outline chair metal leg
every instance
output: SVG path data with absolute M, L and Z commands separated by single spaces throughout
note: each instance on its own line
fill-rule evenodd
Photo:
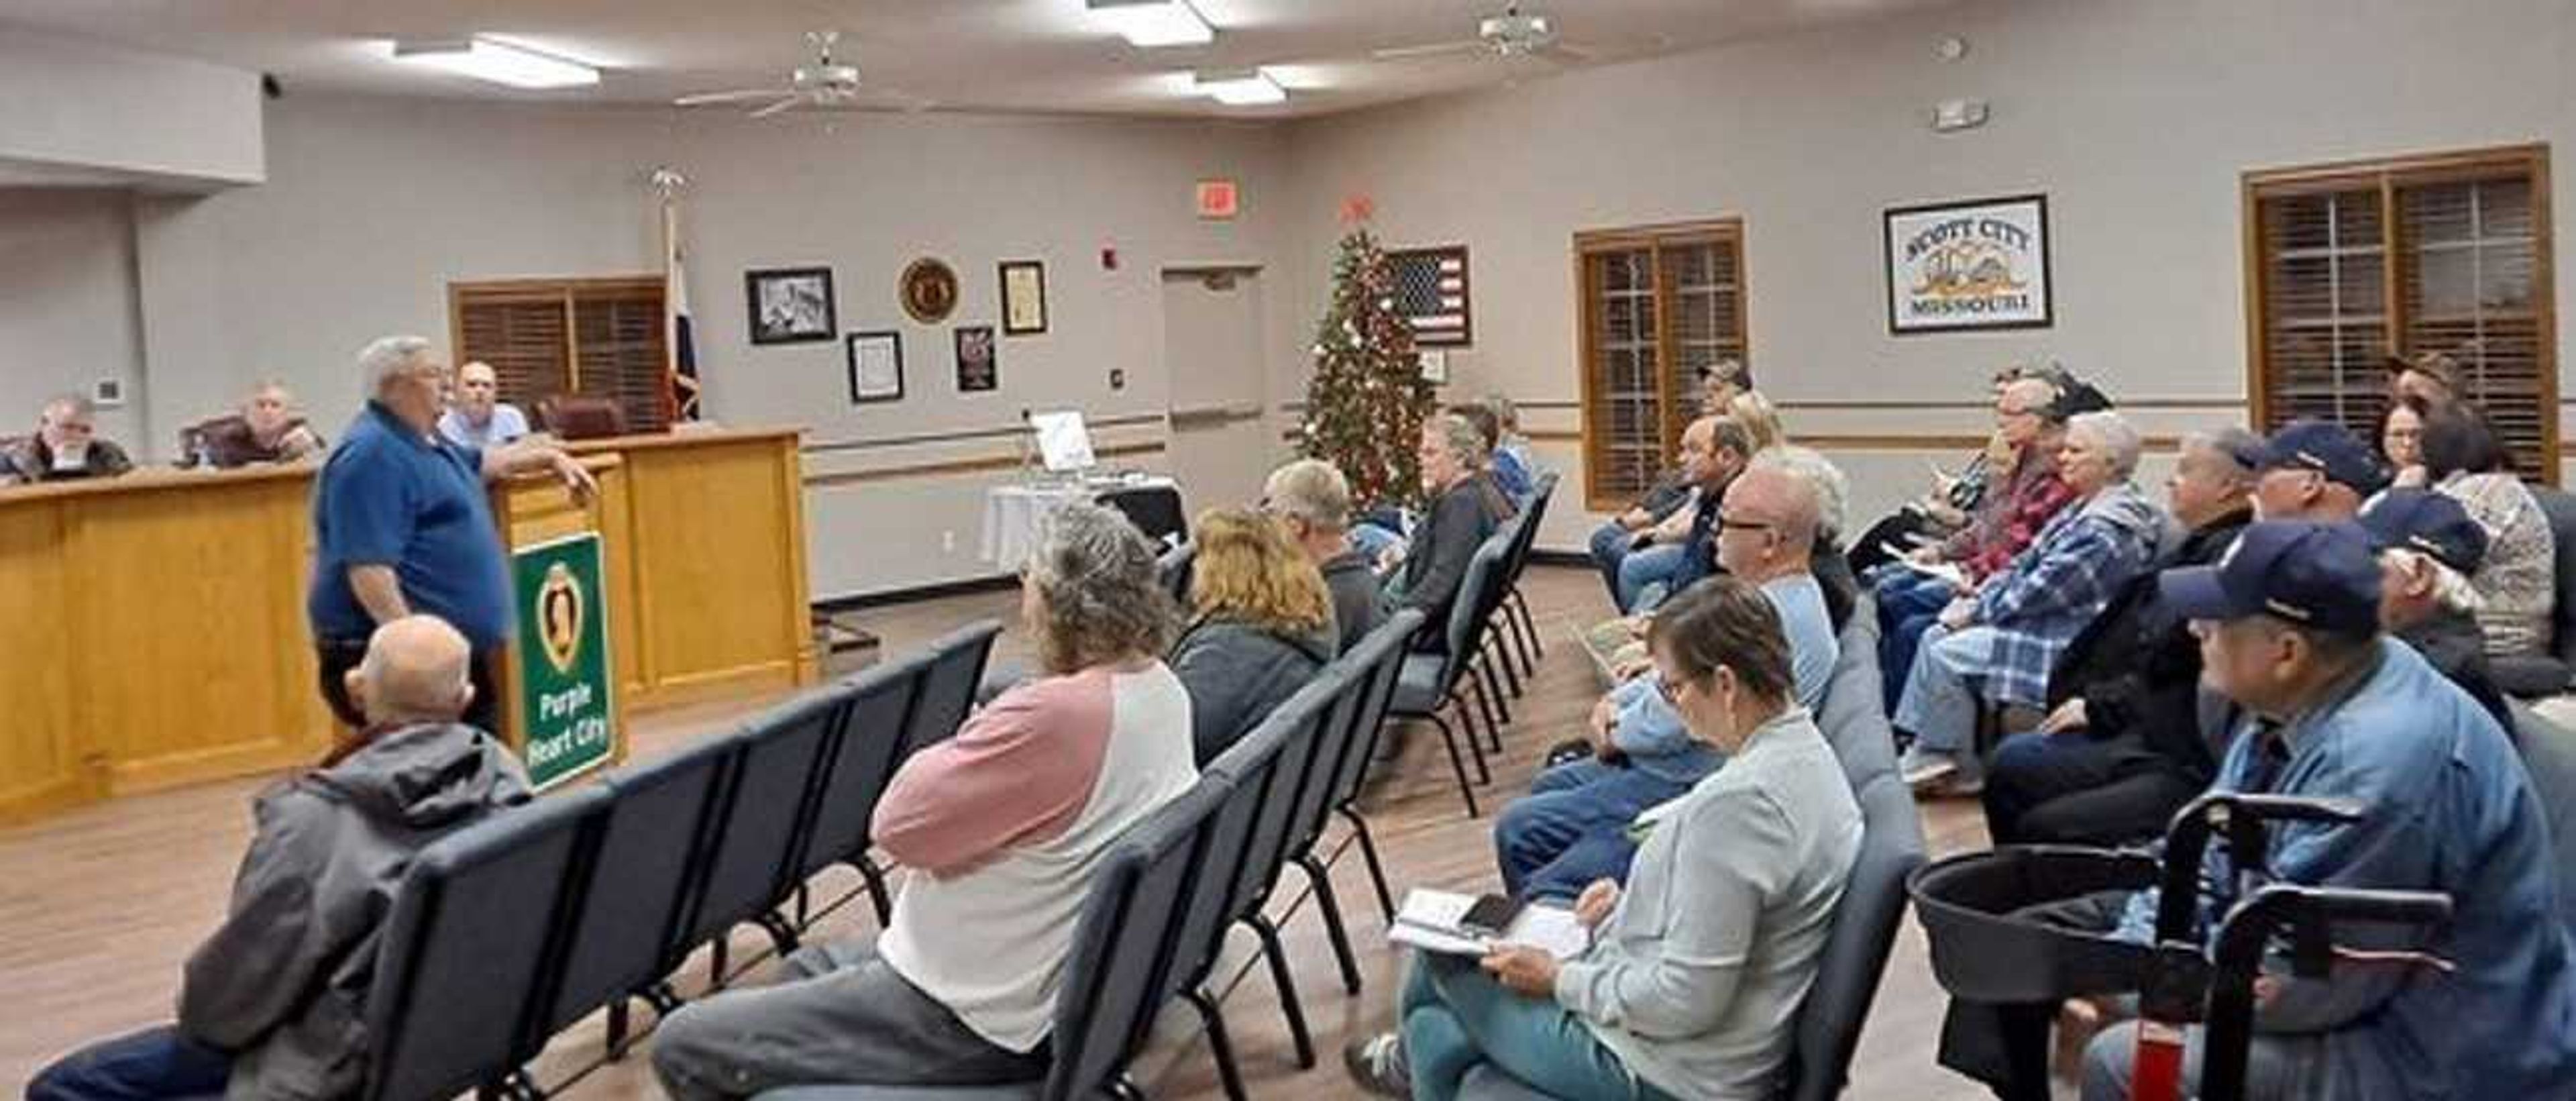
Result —
M 730 928 L 718 934 L 712 941 L 709 965 L 709 984 L 711 988 L 721 988 L 725 986 L 725 974 L 728 960 Z
M 1526 600 L 1516 585 L 1508 594 L 1503 609 L 1506 619 L 1513 627 L 1516 641 L 1520 645 L 1525 671 L 1534 678 L 1536 673 L 1536 661 L 1539 653 L 1534 622 L 1530 617 Z
M 1146 1101 L 1146 1096 L 1142 1089 L 1124 1071 L 1106 1086 L 1105 1090 L 1120 1101 Z
M 795 951 L 801 943 L 797 928 L 776 912 L 759 914 L 755 920 L 770 937 L 776 952 L 782 958 Z
M 1287 961 L 1283 943 L 1276 926 L 1264 916 L 1257 913 L 1241 920 L 1258 934 L 1289 1028 L 1297 1064 L 1300 1069 L 1312 1069 L 1316 1064 L 1313 1042 Z
M 1182 997 L 1192 1005 L 1201 1018 L 1208 1036 L 1212 1058 L 1216 1065 L 1221 1086 L 1229 1101 L 1249 1101 L 1222 1016 L 1215 1002 L 1202 991 L 1191 989 L 1183 992 Z
M 1300 853 L 1295 858 L 1308 877 L 1348 994 L 1355 995 L 1361 991 L 1362 982 L 1335 892 L 1326 867 L 1310 853 Z
M 627 1052 L 627 1043 L 630 1026 L 630 998 L 619 996 L 611 999 L 607 1007 L 605 1048 L 608 1061 L 620 1061 Z
M 1543 639 L 1536 627 L 1528 600 L 1516 585 L 1509 594 L 1509 601 L 1517 614 L 1535 658 L 1543 658 L 1545 653 Z
M 1508 716 L 1497 717 L 1493 699 L 1499 695 L 1499 690 L 1487 692 L 1485 678 L 1492 676 L 1489 669 L 1480 674 L 1473 671 L 1465 679 L 1485 720 L 1486 746 L 1498 755 L 1501 751 L 1500 729 L 1503 722 L 1508 721 Z
M 1468 699 L 1454 687 L 1444 706 L 1457 718 L 1476 767 L 1478 784 L 1491 784 L 1491 776 L 1482 738 L 1476 724 L 1477 712 L 1468 706 Z M 1472 678 L 1465 678 L 1464 683 L 1473 684 Z
M 1498 721 L 1494 724 L 1493 732 L 1497 740 L 1494 749 L 1500 752 L 1499 735 L 1500 727 L 1513 721 L 1502 685 L 1496 674 L 1496 661 L 1478 661 L 1478 672 L 1488 690 Z M 1503 666 L 1507 672 L 1509 668 L 1507 661 Z
M 799 883 L 794 892 L 795 906 L 795 923 L 800 929 L 810 924 L 810 886 L 805 883 Z
M 891 916 L 891 896 L 882 871 L 871 857 L 861 854 L 851 862 L 861 875 L 881 929 L 890 924 Z
M 1513 631 L 1508 628 L 1509 617 L 1505 614 L 1502 624 L 1488 633 L 1512 697 L 1516 699 L 1521 698 L 1524 694 L 1520 670 L 1515 661 Z
M 1474 786 L 1468 776 L 1455 733 L 1437 714 L 1424 716 L 1439 729 L 1470 818 L 1477 818 L 1479 814 L 1474 794 Z
M 1346 802 L 1336 808 L 1351 826 L 1359 843 L 1371 882 L 1387 922 L 1391 924 L 1397 911 L 1369 828 L 1365 819 L 1350 803 Z

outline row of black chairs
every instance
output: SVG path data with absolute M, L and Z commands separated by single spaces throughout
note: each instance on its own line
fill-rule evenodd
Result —
M 1523 695 L 1522 672 L 1533 676 L 1544 649 L 1519 584 L 1558 481 L 1555 472 L 1542 473 L 1519 514 L 1498 529 L 1476 550 L 1444 622 L 1432 626 L 1445 632 L 1441 651 L 1413 653 L 1405 662 L 1391 706 L 1397 718 L 1428 721 L 1440 732 L 1469 817 L 1480 814 L 1474 787 L 1492 782 L 1486 751 L 1502 752 L 1501 727 L 1511 721 L 1508 698 Z M 1472 757 L 1476 775 L 1471 782 L 1466 763 Z M 1467 754 L 1460 754 L 1462 732 Z
M 810 878 L 838 864 L 856 867 L 882 924 L 891 910 L 884 870 L 870 857 L 870 818 L 896 770 L 911 753 L 951 737 L 964 721 L 1000 625 L 986 621 L 945 636 L 927 651 L 806 693 L 722 736 L 458 832 L 423 850 L 400 886 L 377 955 L 377 975 L 366 1011 L 370 1061 L 363 1093 L 369 1101 L 423 1101 L 473 1089 L 486 1096 L 541 1097 L 525 1067 L 558 1032 L 606 1006 L 611 1054 L 622 1052 L 633 999 L 666 1014 L 681 1004 L 671 978 L 698 947 L 713 943 L 716 982 L 723 981 L 723 945 L 736 925 L 757 924 L 783 953 L 798 945 Z
M 1337 812 L 1353 822 L 1383 897 L 1383 874 L 1353 804 L 1368 767 L 1408 642 L 1422 624 L 1420 612 L 1407 611 L 1382 625 L 1318 675 L 1206 768 L 1190 792 L 1147 816 L 1114 849 L 1084 906 L 1051 1031 L 1051 1075 L 1042 1083 L 958 1088 L 827 1086 L 771 1091 L 762 1101 L 1065 1101 L 1103 1095 L 1138 1096 L 1124 1070 L 1150 1039 L 1159 1011 L 1176 1000 L 1190 1004 L 1204 1022 L 1223 1089 L 1235 1101 L 1248 1097 L 1213 987 L 1229 932 L 1238 924 L 1254 931 L 1275 982 L 1301 1067 L 1315 1064 L 1314 1048 L 1278 930 L 1264 911 L 1288 865 L 1299 866 L 1311 884 L 1349 992 L 1357 994 L 1361 981 L 1331 884 L 1322 835 Z

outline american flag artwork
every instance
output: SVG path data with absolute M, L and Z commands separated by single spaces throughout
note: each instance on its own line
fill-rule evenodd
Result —
M 1418 347 L 1458 347 L 1472 344 L 1468 249 L 1462 245 L 1391 251 L 1387 253 L 1395 287 L 1395 312 L 1409 324 Z

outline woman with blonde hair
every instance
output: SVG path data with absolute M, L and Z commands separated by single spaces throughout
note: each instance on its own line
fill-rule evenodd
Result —
M 1196 758 L 1202 767 L 1261 722 L 1271 710 L 1312 677 L 1337 651 L 1331 599 L 1318 567 L 1290 539 L 1282 525 L 1254 510 L 1236 508 L 1203 512 L 1195 525 L 1197 552 L 1193 564 L 1189 624 L 1171 650 L 1170 663 L 1190 697 Z
M 1751 437 L 1756 454 L 1788 442 L 1778 412 L 1772 403 L 1757 390 L 1745 390 L 1727 401 L 1724 414 L 1744 427 Z

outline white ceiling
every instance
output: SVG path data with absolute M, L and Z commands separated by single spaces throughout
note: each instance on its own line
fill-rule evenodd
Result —
M 1557 64 L 1530 58 L 1373 62 L 1369 51 L 1472 37 L 1478 17 L 1499 10 L 1502 0 L 1191 0 L 1220 32 L 1213 46 L 1146 51 L 1132 48 L 1073 0 L 2 0 L 0 20 L 275 74 L 289 91 L 347 91 L 395 95 L 614 103 L 664 103 L 680 93 L 773 85 L 804 58 L 803 31 L 829 28 L 844 31 L 843 57 L 860 65 L 866 85 L 930 99 L 942 109 L 1266 117 L 1301 116 L 1554 74 Z M 1948 0 L 1533 0 L 1525 10 L 1551 16 L 1563 41 L 1596 52 L 1590 66 L 1936 5 Z M 453 39 L 472 34 L 498 35 L 605 68 L 600 86 L 568 92 L 524 93 L 395 65 L 374 52 L 386 38 Z M 1231 109 L 1177 91 L 1189 69 L 1268 65 L 1293 92 L 1288 104 Z

